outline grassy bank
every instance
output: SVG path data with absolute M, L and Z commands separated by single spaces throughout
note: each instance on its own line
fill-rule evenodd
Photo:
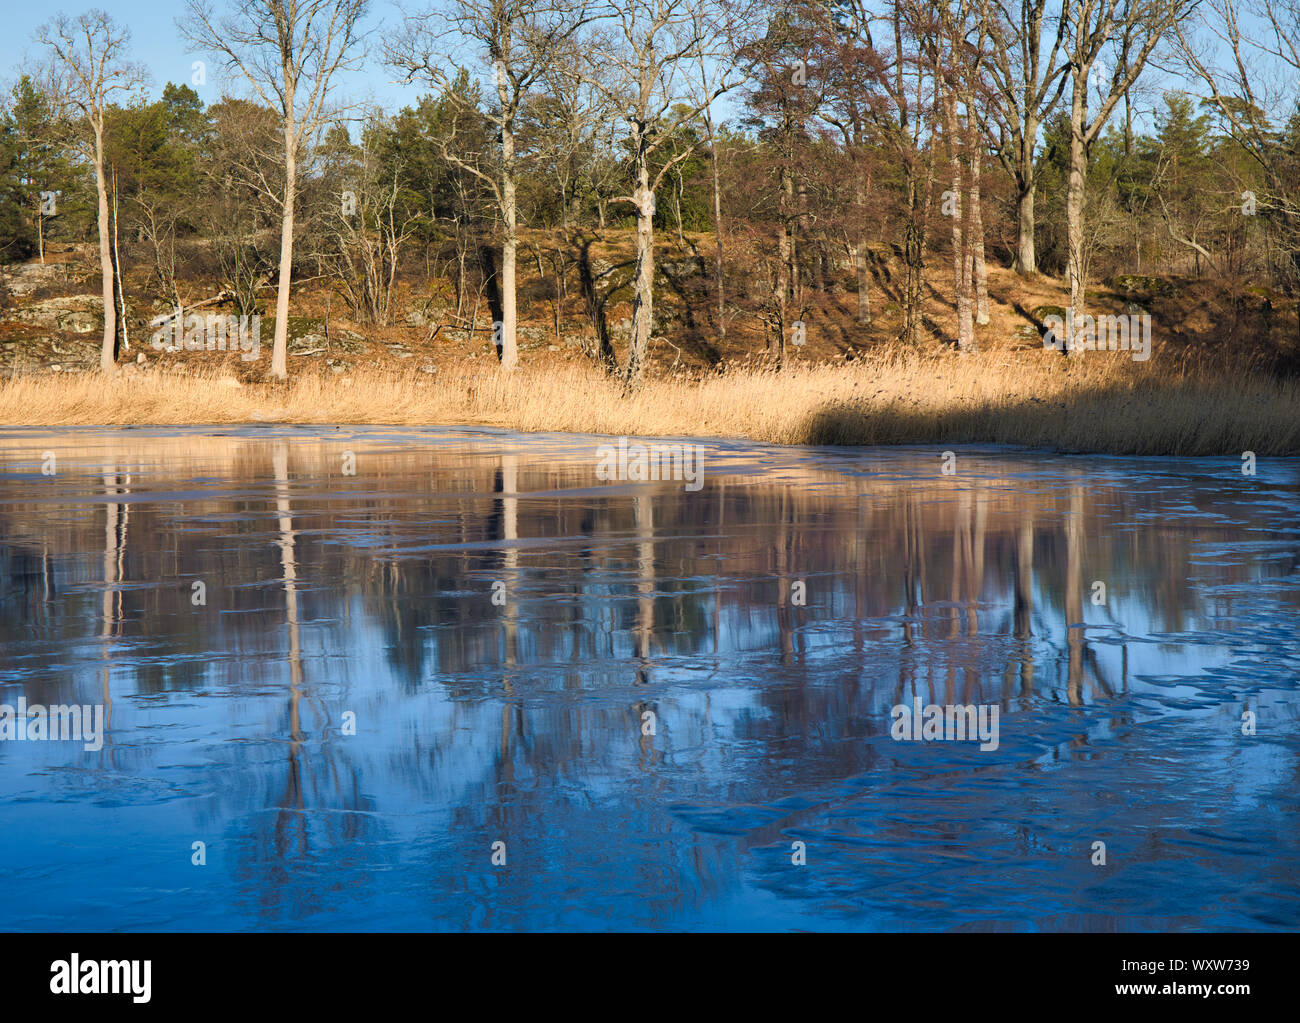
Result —
M 508 376 L 485 364 L 445 364 L 435 375 L 398 369 L 358 370 L 346 376 L 308 371 L 282 384 L 238 382 L 218 371 L 23 376 L 0 383 L 0 422 L 7 425 L 305 423 L 489 425 L 525 431 L 565 431 L 603 434 L 725 436 L 782 444 L 1012 443 L 1075 452 L 1183 455 L 1300 455 L 1300 386 L 1261 375 L 1194 372 L 1104 353 L 1065 358 L 1051 353 L 919 354 L 895 351 L 840 365 L 800 366 L 777 373 L 757 369 L 653 378 L 632 394 L 587 365 L 569 364 L 528 368 Z

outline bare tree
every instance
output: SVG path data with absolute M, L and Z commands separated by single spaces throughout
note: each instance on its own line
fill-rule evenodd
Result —
M 607 0 L 603 13 L 613 27 L 590 41 L 589 64 L 601 72 L 590 77 L 619 106 L 629 127 L 626 140 L 632 191 L 614 200 L 631 204 L 636 215 L 636 260 L 631 338 L 623 376 L 630 387 L 640 383 L 647 357 L 653 321 L 655 194 L 660 184 L 677 164 L 693 155 L 697 146 L 682 143 L 685 127 L 693 124 L 713 101 L 737 84 L 736 66 L 706 83 L 685 82 L 702 57 L 727 69 L 731 54 L 727 41 L 740 33 L 729 32 L 725 25 L 741 16 L 739 6 L 729 12 L 714 0 Z M 655 155 L 671 142 L 676 150 L 671 157 L 656 164 Z
M 440 90 L 445 98 L 466 108 L 457 112 L 463 117 L 485 116 L 497 132 L 498 146 L 495 160 L 459 149 L 455 133 L 438 140 L 444 159 L 481 179 L 489 189 L 502 220 L 500 366 L 508 371 L 517 367 L 517 325 L 518 179 L 525 156 L 518 146 L 518 124 L 525 99 L 536 84 L 554 70 L 557 61 L 570 49 L 570 41 L 591 18 L 585 0 L 446 0 L 443 9 L 423 14 L 406 14 L 403 33 L 385 49 L 388 62 L 404 73 L 407 81 L 420 76 Z M 485 111 L 477 110 L 477 92 L 466 93 L 452 88 L 456 70 L 453 52 L 456 43 L 469 43 L 477 50 L 481 65 L 492 77 L 496 102 Z
M 219 267 L 223 293 L 229 296 L 238 315 L 256 315 L 261 307 L 259 296 L 272 282 L 276 264 L 275 233 L 282 212 L 281 199 L 284 193 L 282 150 L 282 134 L 275 111 L 254 102 L 228 97 L 208 108 L 213 127 L 209 148 L 210 158 L 198 164 L 208 199 L 198 220 L 211 240 L 212 253 Z
M 884 66 L 871 37 L 871 23 L 875 16 L 863 0 L 848 0 L 841 6 L 819 12 L 820 42 L 823 53 L 823 101 L 818 108 L 818 116 L 839 131 L 851 181 L 852 206 L 844 228 L 845 246 L 853 262 L 857 286 L 857 322 L 864 327 L 871 326 L 869 229 L 880 230 L 878 210 L 869 210 L 875 161 L 881 151 L 880 133 L 875 122 L 885 115 L 879 111 L 885 100 L 878 86 Z
M 388 325 L 402 253 L 414 229 L 417 213 L 407 198 L 400 155 L 386 161 L 380 149 L 391 126 L 379 111 L 371 110 L 361 131 L 359 144 L 346 146 L 345 163 L 338 177 L 343 190 L 332 198 L 321 229 L 322 246 L 315 256 L 323 274 L 338 281 L 348 304 L 360 322 Z
M 958 347 L 964 351 L 975 348 L 974 325 L 989 323 L 981 202 L 981 176 L 984 136 L 977 111 L 982 101 L 988 32 L 988 9 L 980 0 L 957 0 L 956 4 L 941 2 L 938 8 L 937 42 L 948 59 L 941 72 L 941 101 L 953 188 L 945 199 L 944 212 L 951 217 Z
M 154 271 L 162 295 L 178 309 L 181 304 L 177 275 L 176 230 L 180 215 L 177 202 L 146 189 L 142 189 L 131 197 L 138 211 L 140 233 L 149 244 L 153 259 Z
M 37 40 L 51 49 L 54 60 L 55 102 L 64 114 L 75 119 L 73 138 L 94 167 L 98 206 L 97 217 L 104 312 L 104 325 L 100 365 L 103 372 L 111 372 L 116 366 L 118 340 L 115 289 L 115 268 L 110 237 L 110 214 L 105 166 L 105 112 L 114 93 L 132 91 L 147 81 L 143 68 L 126 60 L 129 33 L 102 10 L 91 10 L 73 19 L 61 13 L 39 30 Z
M 1136 83 L 1149 58 L 1172 25 L 1200 0 L 1064 0 L 1063 16 L 1066 22 L 1066 49 L 1071 89 L 1070 140 L 1066 203 L 1070 323 L 1077 324 L 1083 314 L 1087 279 L 1087 267 L 1084 222 L 1086 175 L 1090 150 L 1118 103 Z M 1099 95 L 1095 109 L 1090 105 L 1093 87 Z M 1066 348 L 1079 351 L 1072 336 Z
M 959 0 L 955 11 L 950 3 L 941 3 L 938 8 L 938 24 L 931 44 L 936 46 L 936 66 L 943 68 L 938 81 L 945 139 L 952 188 L 945 193 L 942 212 L 950 218 L 955 309 L 957 316 L 957 343 L 960 350 L 966 351 L 974 348 L 972 285 L 973 262 L 967 220 L 969 205 L 963 197 L 967 187 L 967 174 L 963 165 L 968 159 L 968 140 L 960 124 L 959 104 L 968 98 L 964 85 L 961 66 L 965 56 L 964 36 L 969 7 L 966 0 Z
M 878 54 L 879 64 L 877 83 L 885 101 L 870 108 L 870 116 L 903 170 L 904 218 L 903 260 L 905 267 L 901 340 L 909 346 L 920 346 L 924 321 L 923 309 L 924 273 L 937 147 L 924 133 L 927 116 L 938 111 L 941 71 L 937 47 L 926 55 L 919 43 L 930 30 L 930 12 L 921 0 L 890 0 L 884 20 L 889 43 L 878 48 L 869 35 L 870 17 L 862 21 L 863 42 Z
M 1295 117 L 1295 89 L 1300 76 L 1300 0 L 1210 0 L 1199 9 L 1197 20 L 1176 24 L 1180 47 L 1188 67 L 1206 84 L 1210 100 L 1224 129 L 1258 167 L 1264 187 L 1261 194 L 1242 192 L 1243 208 L 1255 212 L 1274 229 L 1287 263 L 1285 270 L 1294 282 L 1300 282 L 1300 163 L 1294 145 L 1278 145 L 1277 126 Z M 1196 247 L 1193 239 L 1174 238 Z M 1300 331 L 1300 307 L 1296 327 Z
M 726 330 L 723 223 L 720 172 L 720 155 L 716 127 L 713 115 L 712 78 L 702 50 L 697 56 L 699 75 L 699 94 L 705 97 L 702 111 L 705 129 L 704 140 L 709 152 L 714 220 L 716 324 L 720 338 L 725 338 Z
M 1014 267 L 1022 276 L 1037 273 L 1035 238 L 1035 197 L 1037 182 L 1036 146 L 1041 125 L 1053 115 L 1068 81 L 1069 62 L 1063 52 L 1067 20 L 1055 14 L 1049 17 L 1047 0 L 995 0 L 996 11 L 987 21 L 994 45 L 990 48 L 988 70 L 995 100 L 987 106 L 986 130 L 994 143 L 995 156 L 1014 182 L 1017 213 L 1017 253 Z
M 271 375 L 286 379 L 289 302 L 292 274 L 295 200 L 297 196 L 299 163 L 311 142 L 331 117 L 324 104 L 335 74 L 358 66 L 362 58 L 360 24 L 369 0 L 231 0 L 230 14 L 218 18 L 210 0 L 187 0 L 187 15 L 177 23 L 184 34 L 198 48 L 221 55 L 227 71 L 241 73 L 259 99 L 278 114 L 283 134 L 284 187 L 278 198 L 281 209 L 281 237 L 278 286 Z
M 601 193 L 612 194 L 617 186 L 613 181 L 603 182 L 600 174 L 608 176 L 613 160 L 610 153 L 611 125 L 617 112 L 609 102 L 607 93 L 593 87 L 586 76 L 576 71 L 582 64 L 581 39 L 573 38 L 544 77 L 544 94 L 534 97 L 529 113 L 530 129 L 537 140 L 539 160 L 545 160 L 545 173 L 553 178 L 559 190 L 561 228 L 567 240 L 580 215 L 583 199 L 595 199 L 599 208 Z

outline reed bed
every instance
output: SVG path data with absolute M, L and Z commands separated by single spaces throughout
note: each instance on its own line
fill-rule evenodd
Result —
M 466 362 L 442 365 L 434 375 L 401 368 L 358 368 L 344 376 L 314 370 L 299 372 L 286 382 L 237 382 L 220 371 L 21 376 L 0 383 L 0 425 L 151 425 L 266 423 L 329 423 L 419 425 L 488 425 L 529 432 L 556 431 L 615 435 L 728 437 L 788 445 L 885 445 L 923 443 L 1006 443 L 1074 452 L 1165 455 L 1300 455 L 1300 390 L 1295 382 L 1250 372 L 1202 371 L 1127 360 L 1122 354 L 1100 353 L 1067 358 L 1050 353 L 1002 351 L 985 355 L 892 350 L 841 365 L 795 365 L 778 372 L 760 367 L 732 368 L 720 373 L 655 375 L 633 392 L 587 364 L 559 363 L 502 373 L 493 366 Z

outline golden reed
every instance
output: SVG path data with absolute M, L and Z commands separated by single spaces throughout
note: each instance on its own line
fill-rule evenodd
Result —
M 1130 360 L 1105 353 L 1068 358 L 1047 353 L 921 354 L 895 349 L 842 365 L 793 365 L 780 372 L 753 366 L 720 373 L 655 375 L 633 392 L 585 363 L 526 367 L 508 375 L 481 363 L 443 364 L 435 375 L 408 369 L 359 368 L 341 377 L 316 369 L 298 372 L 285 383 L 236 383 L 225 369 L 178 372 L 19 376 L 0 383 L 0 424 L 12 425 L 228 424 L 266 422 L 422 425 L 489 425 L 523 431 L 558 431 L 612 435 L 737 437 L 778 444 L 875 445 L 919 443 L 1008 443 L 1076 452 L 1182 455 L 1300 455 L 1300 390 L 1296 383 L 1247 372 L 1198 371 Z

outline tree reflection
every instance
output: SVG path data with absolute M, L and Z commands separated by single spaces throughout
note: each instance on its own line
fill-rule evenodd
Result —
M 413 900 L 440 909 L 445 926 L 560 922 L 573 884 L 613 885 L 621 919 L 649 926 L 738 882 L 718 854 L 702 853 L 701 834 L 748 846 L 779 842 L 833 805 L 890 847 L 912 841 L 908 814 L 859 805 L 858 791 L 898 807 L 930 778 L 888 741 L 889 707 L 899 702 L 997 703 L 1006 716 L 1029 711 L 1051 719 L 1051 756 L 1084 750 L 1089 711 L 1130 691 L 1130 645 L 1152 632 L 1223 628 L 1224 608 L 1201 598 L 1197 552 L 1241 537 L 1214 486 L 1169 491 L 1066 466 L 1040 486 L 1013 455 L 974 478 L 930 476 L 899 455 L 899 471 L 878 474 L 809 457 L 771 471 L 722 464 L 697 494 L 670 483 L 599 485 L 591 453 L 513 439 L 447 448 L 356 439 L 358 476 L 337 475 L 339 445 L 313 436 L 192 438 L 182 447 L 117 435 L 96 450 L 94 502 L 84 503 L 87 476 L 71 469 L 37 497 L 28 481 L 0 476 L 0 644 L 38 657 L 80 649 L 57 680 L 24 666 L 15 678 L 32 702 L 61 686 L 123 708 L 197 692 L 214 698 L 184 709 L 229 785 L 213 785 L 211 819 L 234 841 L 240 898 L 266 920 L 306 919 L 347 885 L 359 893 L 388 883 L 381 866 L 406 855 Z M 978 835 L 1002 804 L 949 763 L 969 805 L 930 800 L 937 843 Z M 1286 575 L 1288 564 L 1245 548 L 1213 567 L 1224 586 Z M 528 872 L 491 871 L 486 850 L 499 839 Z M 1007 742 L 1008 762 L 1033 764 L 1044 748 Z M 1131 523 L 1168 521 L 1176 503 L 1189 525 L 1146 528 L 1134 543 Z M 1197 671 L 1197 651 L 1163 652 L 1172 670 Z M 113 769 L 126 772 L 152 754 L 131 743 Z M 1106 581 L 1112 599 L 1103 608 L 1084 601 L 1094 579 Z M 190 580 L 207 580 L 210 607 L 197 609 L 189 601 Z M 341 734 L 343 714 L 357 714 L 358 735 Z M 791 599 L 795 581 L 807 583 L 806 605 Z M 493 604 L 493 582 L 505 583 L 505 604 Z M 388 840 L 401 828 L 406 854 Z M 1296 607 L 1294 587 L 1276 598 Z

